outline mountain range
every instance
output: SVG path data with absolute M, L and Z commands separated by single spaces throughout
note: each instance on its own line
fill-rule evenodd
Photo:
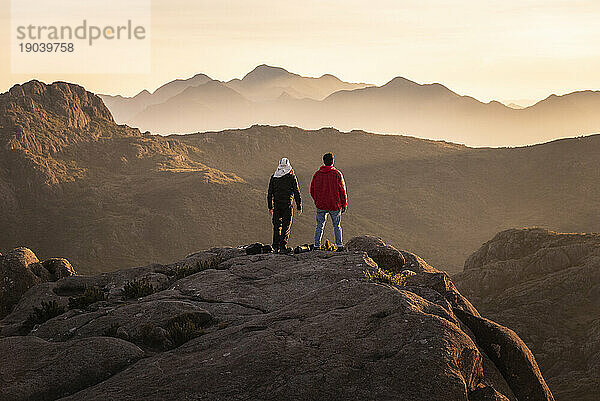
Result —
M 542 226 L 565 232 L 600 231 L 600 171 L 596 160 L 600 149 L 600 135 L 562 140 L 534 146 L 510 149 L 477 149 L 455 144 L 395 135 L 378 135 L 361 131 L 341 132 L 335 129 L 306 130 L 287 126 L 253 126 L 247 129 L 168 136 L 153 135 L 116 123 L 100 98 L 77 85 L 59 82 L 49 85 L 34 80 L 0 94 L 0 251 L 24 245 L 36 250 L 43 258 L 64 255 L 83 273 L 117 269 L 139 263 L 166 262 L 197 249 L 233 243 L 270 242 L 271 223 L 266 208 L 266 187 L 280 157 L 288 157 L 298 175 L 306 214 L 294 217 L 291 244 L 312 243 L 314 206 L 308 193 L 309 183 L 325 152 L 334 152 L 338 168 L 344 173 L 349 193 L 349 208 L 342 221 L 346 238 L 363 233 L 375 234 L 399 248 L 412 249 L 447 271 L 458 272 L 467 256 L 498 231 L 513 227 Z M 333 238 L 330 226 L 324 236 Z
M 260 65 L 241 79 L 226 81 L 214 80 L 202 73 L 189 79 L 170 81 L 152 93 L 145 90 L 131 98 L 116 96 L 100 95 L 118 122 L 159 134 L 182 133 L 247 127 L 257 124 L 297 126 L 306 129 L 332 127 L 342 130 L 359 129 L 378 133 L 401 134 L 433 139 L 438 139 L 475 146 L 516 146 L 533 144 L 566 137 L 572 137 L 600 131 L 600 118 L 597 111 L 600 106 L 600 91 L 579 91 L 560 96 L 552 95 L 529 107 L 508 106 L 496 101 L 484 103 L 470 96 L 461 96 L 440 83 L 420 84 L 399 76 L 381 86 L 362 83 L 346 83 L 329 74 L 316 78 L 304 77 L 279 67 Z
M 178 97 L 175 102 L 181 102 L 192 101 L 194 106 L 204 105 L 212 111 L 216 111 L 220 108 L 227 108 L 227 102 L 244 98 L 246 108 L 253 102 L 270 101 L 287 98 L 321 100 L 333 93 L 340 90 L 350 90 L 374 86 L 370 84 L 351 83 L 345 82 L 332 75 L 326 74 L 318 78 L 305 77 L 289 72 L 282 68 L 263 65 L 257 67 L 240 79 L 234 79 L 224 82 L 214 80 L 204 74 L 198 74 L 188 79 L 179 79 L 166 83 L 151 93 L 147 89 L 130 98 L 120 96 L 100 95 L 118 122 L 126 122 L 149 108 L 165 113 L 161 108 L 151 106 L 163 104 L 172 98 Z M 141 119 L 145 115 L 149 117 L 151 112 L 143 113 Z M 166 105 L 166 107 L 172 106 L 173 102 Z M 207 88 L 201 87 L 208 83 Z M 179 97 L 183 92 L 187 92 Z M 188 90 L 192 88 L 197 90 Z

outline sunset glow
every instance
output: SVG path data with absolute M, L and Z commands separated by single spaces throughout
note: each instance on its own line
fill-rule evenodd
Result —
M 600 31 L 597 20 L 600 10 L 600 3 L 596 1 L 531 0 L 523 1 L 407 1 L 377 0 L 368 2 L 352 0 L 288 2 L 259 0 L 252 2 L 237 0 L 221 1 L 155 0 L 152 9 L 152 68 L 149 74 L 129 75 L 89 74 L 11 75 L 8 50 L 9 26 L 9 0 L 2 0 L 1 36 L 0 90 L 5 91 L 15 83 L 37 78 L 45 81 L 64 80 L 76 82 L 95 92 L 133 95 L 144 89 L 154 90 L 163 83 L 176 78 L 186 78 L 201 72 L 220 80 L 240 78 L 258 64 L 277 65 L 302 75 L 313 76 L 331 73 L 346 81 L 383 84 L 399 75 L 421 83 L 440 82 L 459 93 L 471 95 L 483 101 L 519 99 L 523 102 L 539 100 L 553 93 L 560 94 L 582 89 L 600 89 L 600 56 L 594 50 Z

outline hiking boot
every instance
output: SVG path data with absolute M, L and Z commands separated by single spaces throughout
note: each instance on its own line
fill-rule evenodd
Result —
M 293 254 L 293 249 L 289 247 L 285 247 L 279 251 L 281 252 L 279 253 L 286 254 Z
M 336 250 L 336 252 L 345 252 L 345 247 L 341 246 L 342 247 L 338 247 Z

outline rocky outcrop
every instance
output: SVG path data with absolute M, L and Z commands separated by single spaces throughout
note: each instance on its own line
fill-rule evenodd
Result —
M 508 230 L 498 234 L 467 259 L 464 271 L 454 276 L 453 280 L 464 295 L 469 298 L 483 315 L 516 331 L 535 354 L 547 382 L 557 400 L 572 401 L 592 401 L 596 399 L 600 386 L 598 371 L 598 345 L 600 341 L 599 321 L 600 307 L 598 300 L 600 277 L 600 234 L 564 234 L 537 228 Z
M 0 381 L 2 385 L 0 392 L 1 398 L 6 401 L 27 400 L 54 400 L 105 380 L 144 356 L 142 350 L 130 343 L 115 338 L 95 337 L 71 341 L 67 343 L 46 341 L 34 336 L 0 338 Z
M 400 273 L 406 270 L 422 274 L 412 275 L 407 277 L 407 284 L 422 287 L 430 288 L 436 291 L 449 301 L 453 307 L 461 309 L 478 316 L 478 312 L 465 297 L 460 294 L 446 273 L 438 270 L 431 266 L 418 256 L 410 252 L 402 250 L 398 250 L 394 247 L 385 243 L 379 238 L 372 236 L 359 236 L 352 239 L 346 244 L 347 250 L 363 251 L 381 267 L 388 271 Z
M 386 269 L 398 273 L 405 269 L 405 259 L 402 253 L 396 249 L 385 244 L 381 239 L 371 236 L 364 236 L 360 237 L 355 237 L 346 244 L 347 250 L 360 250 L 365 252 L 377 263 L 382 266 L 386 266 Z M 421 267 L 421 265 L 416 265 L 417 267 Z
M 553 274 L 566 271 L 573 267 L 595 262 L 595 258 L 600 256 L 600 236 L 596 234 L 566 234 L 553 232 L 546 229 L 536 228 L 512 229 L 500 232 L 467 259 L 462 272 L 454 276 L 455 280 L 464 284 L 462 290 L 473 300 L 479 299 L 483 295 L 487 296 L 500 294 L 507 289 L 521 283 L 545 278 Z
M 14 306 L 28 289 L 38 284 L 49 281 L 56 281 L 61 278 L 70 276 L 76 274 L 76 271 L 66 259 L 50 259 L 40 263 L 35 254 L 29 248 L 18 248 L 9 252 L 5 255 L 0 254 L 0 318 L 9 314 Z
M 505 378 L 518 400 L 525 401 L 550 400 L 554 399 L 541 373 L 533 355 L 524 343 L 515 332 L 487 319 L 475 316 L 456 308 L 457 315 L 473 333 L 478 344 L 494 362 Z
M 444 273 L 413 267 L 416 272 L 404 286 L 366 279 L 365 273 L 387 268 L 376 263 L 362 249 L 340 253 L 316 251 L 295 255 L 268 254 L 247 256 L 241 247 L 195 252 L 182 261 L 168 265 L 152 265 L 95 276 L 74 276 L 30 288 L 11 315 L 0 322 L 0 331 L 8 345 L 22 341 L 73 349 L 69 360 L 80 361 L 86 357 L 77 347 L 82 341 L 117 337 L 128 350 L 143 349 L 143 359 L 135 352 L 117 368 L 107 368 L 105 378 L 96 372 L 87 384 L 78 379 L 59 390 L 66 400 L 135 399 L 161 400 L 189 399 L 220 400 L 224 399 L 355 400 L 377 399 L 426 400 L 514 400 L 519 391 L 513 392 L 496 367 L 508 361 L 487 356 L 484 347 L 458 316 L 471 310 L 456 300 L 461 296 Z M 66 308 L 63 312 L 33 326 L 26 337 L 15 336 L 42 299 L 52 300 Z M 25 377 L 30 368 L 20 360 L 2 380 L 11 383 L 10 392 L 0 387 L 0 398 L 27 399 L 32 390 L 25 389 L 27 380 L 15 381 L 14 377 Z M 36 382 L 35 394 L 57 394 L 59 384 L 49 375 Z M 92 293 L 101 294 L 86 305 L 79 297 Z M 370 244 L 371 239 L 359 238 L 350 242 Z M 152 283 L 151 291 L 145 291 L 143 283 Z
M 15 85 L 7 92 L 0 95 L 0 126 L 2 130 L 0 134 L 0 148 L 8 150 L 19 150 L 30 155 L 56 153 L 68 146 L 83 141 L 96 140 L 103 134 L 97 129 L 99 124 L 115 125 L 112 116 L 99 97 L 80 86 L 63 82 L 56 82 L 50 85 L 34 80 L 20 85 Z M 136 132 L 131 130 L 131 135 Z
M 93 118 L 98 118 L 113 121 L 112 115 L 99 97 L 80 86 L 64 82 L 56 82 L 49 85 L 33 80 L 21 85 L 14 85 L 5 96 L 9 96 L 7 101 L 18 107 L 31 112 L 48 111 L 67 118 L 67 126 L 74 128 L 85 128 Z
M 48 271 L 53 278 L 52 281 L 56 281 L 62 278 L 69 277 L 77 274 L 74 268 L 69 261 L 63 258 L 52 258 L 46 260 L 42 263 L 43 267 Z

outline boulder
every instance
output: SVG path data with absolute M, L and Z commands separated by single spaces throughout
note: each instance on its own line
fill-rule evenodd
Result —
M 52 281 L 56 281 L 63 278 L 72 276 L 77 274 L 74 268 L 69 261 L 63 258 L 52 258 L 46 260 L 42 263 L 43 267 L 50 273 L 52 277 Z
M 455 309 L 455 313 L 461 320 L 473 333 L 479 346 L 481 346 L 491 360 L 495 363 L 519 401 L 554 401 L 554 398 L 543 377 L 532 353 L 515 332 L 487 319 L 473 315 L 460 309 Z
M 393 247 L 385 244 L 381 239 L 371 236 L 358 236 L 360 237 L 355 237 L 346 243 L 346 248 L 350 251 L 361 251 L 365 252 L 377 263 L 380 268 L 390 271 L 399 273 L 404 269 L 405 261 L 402 253 Z
M 61 343 L 49 342 L 34 336 L 0 338 L 0 399 L 7 401 L 52 400 L 73 394 L 82 389 L 103 381 L 130 365 L 142 357 L 143 353 L 137 346 L 119 339 L 102 337 L 89 338 Z
M 0 253 L 0 318 L 4 317 L 12 312 L 13 308 L 18 302 L 22 295 L 33 286 L 44 282 L 55 281 L 63 277 L 67 277 L 76 274 L 76 271 L 66 259 L 50 259 L 41 263 L 33 252 L 27 248 L 21 247 L 13 250 L 2 256 Z
M 433 289 L 440 294 L 451 304 L 453 308 L 458 308 L 478 316 L 479 314 L 475 307 L 458 291 L 448 275 L 444 272 L 426 272 L 424 271 L 407 277 L 407 285 L 419 286 Z
M 36 256 L 29 248 L 16 248 L 0 258 L 0 318 L 5 316 L 11 312 L 14 306 L 28 289 L 35 285 L 45 281 L 44 270 Z

